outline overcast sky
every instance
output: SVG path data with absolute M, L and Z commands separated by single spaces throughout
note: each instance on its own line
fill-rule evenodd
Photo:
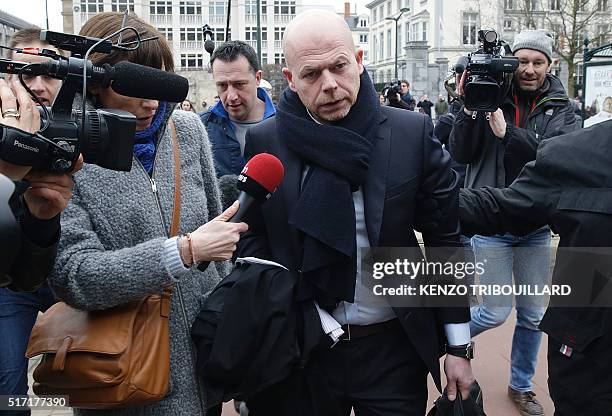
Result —
M 0 0 L 0 9 L 6 12 L 43 28 L 46 28 L 45 0 L 4 0 Z M 49 24 L 51 30 L 62 31 L 61 0 L 46 0 L 48 6 Z M 334 4 L 335 8 L 338 12 L 342 12 L 344 7 L 344 0 L 313 0 L 304 0 L 303 5 L 315 5 Z M 371 0 L 354 0 L 350 2 L 352 11 L 357 3 L 359 13 L 366 12 L 365 4 Z

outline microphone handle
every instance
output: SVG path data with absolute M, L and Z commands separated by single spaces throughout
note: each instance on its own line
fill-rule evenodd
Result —
M 253 204 L 257 200 L 250 195 L 243 191 L 241 191 L 237 199 L 240 204 L 238 211 L 228 220 L 228 222 L 235 223 L 241 222 L 243 217 Z M 198 264 L 198 270 L 204 272 L 210 263 L 209 260 Z

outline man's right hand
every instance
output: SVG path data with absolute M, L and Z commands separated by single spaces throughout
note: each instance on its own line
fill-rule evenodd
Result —
M 33 134 L 40 129 L 40 115 L 34 103 L 27 92 L 17 80 L 9 82 L 0 79 L 0 105 L 1 109 L 0 120 L 0 124 L 17 128 Z M 15 181 L 21 180 L 30 170 L 31 166 L 22 166 L 16 165 L 0 160 L 0 172 Z
M 193 254 L 193 259 L 195 263 L 210 261 L 222 261 L 231 259 L 240 238 L 240 234 L 248 231 L 248 226 L 245 222 L 235 223 L 227 222 L 238 210 L 240 202 L 236 201 L 220 215 L 200 227 L 191 234 Z

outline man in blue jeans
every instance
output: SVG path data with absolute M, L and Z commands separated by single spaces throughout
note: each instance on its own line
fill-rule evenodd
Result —
M 28 361 L 25 357 L 25 353 L 32 328 L 39 312 L 43 312 L 51 306 L 55 301 L 54 297 L 46 283 L 33 292 L 14 292 L 6 288 L 0 288 L 0 364 L 0 395 L 25 395 L 28 391 L 27 377 L 28 367 Z M 61 86 L 61 81 L 41 76 L 36 77 L 24 78 L 27 85 L 43 104 L 50 107 Z M 10 48 L 44 48 L 59 51 L 50 45 L 40 40 L 40 28 L 26 28 L 15 33 L 11 39 Z M 13 52 L 11 58 L 23 62 L 38 62 L 47 58 Z M 2 415 L 30 415 L 29 410 L 19 412 L 3 412 Z
M 512 51 L 520 63 L 514 74 L 512 85 L 500 108 L 489 114 L 471 112 L 465 108 L 457 114 L 449 140 L 449 151 L 457 162 L 467 164 L 465 188 L 471 189 L 485 187 L 504 188 L 510 185 L 528 162 L 535 159 L 537 147 L 541 140 L 573 131 L 578 128 L 569 99 L 559 79 L 548 72 L 552 59 L 553 39 L 542 30 L 525 30 L 515 37 Z M 472 238 L 475 260 L 485 264 L 485 272 L 479 277 L 482 285 L 512 285 L 513 276 L 516 284 L 544 285 L 548 281 L 550 265 L 550 231 L 547 226 L 522 237 L 507 234 L 487 237 L 477 235 Z M 517 321 L 512 343 L 511 372 L 508 393 L 522 416 L 543 415 L 543 409 L 532 391 L 532 382 L 542 335 L 538 327 L 545 311 L 545 299 L 535 296 L 517 296 Z M 502 324 L 507 319 L 512 307 L 512 296 L 483 296 L 483 304 L 472 308 L 470 328 L 472 336 Z M 464 70 L 458 90 L 461 94 L 468 74 Z

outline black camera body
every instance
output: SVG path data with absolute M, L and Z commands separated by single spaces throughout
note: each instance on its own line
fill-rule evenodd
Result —
M 396 93 L 397 95 L 398 93 L 401 98 L 402 92 L 401 82 L 398 80 L 396 80 L 389 83 L 385 84 L 382 91 L 385 97 L 389 100 L 395 100 L 396 98 Z
M 505 57 L 501 55 L 506 44 L 498 39 L 497 33 L 493 30 L 479 30 L 478 36 L 482 46 L 475 52 L 467 55 L 467 63 L 464 57 L 460 58 L 454 70 L 459 73 L 464 69 L 470 72 L 466 79 L 464 87 L 464 105 L 468 110 L 490 112 L 496 111 L 505 99 L 511 85 L 513 73 L 518 67 L 518 59 L 514 57 Z
M 109 83 L 103 70 L 93 66 L 92 62 L 74 57 L 67 58 L 46 49 L 38 54 L 52 59 L 42 64 L 29 64 L 0 58 L 0 72 L 35 76 L 45 74 L 64 81 L 51 108 L 38 107 L 41 117 L 41 129 L 36 135 L 6 126 L 0 126 L 0 159 L 13 164 L 32 167 L 40 171 L 68 172 L 72 170 L 81 153 L 85 162 L 95 164 L 111 170 L 130 171 L 132 163 L 133 147 L 135 139 L 136 117 L 129 112 L 112 109 L 89 109 L 84 112 L 73 109 L 73 103 L 77 92 L 83 89 L 83 83 L 89 81 L 107 87 Z M 74 35 L 42 30 L 40 39 L 60 49 L 70 50 L 74 56 L 82 56 L 100 40 Z M 93 51 L 103 53 L 111 53 L 110 42 L 105 41 L 94 47 Z M 82 75 L 86 68 L 86 77 Z

